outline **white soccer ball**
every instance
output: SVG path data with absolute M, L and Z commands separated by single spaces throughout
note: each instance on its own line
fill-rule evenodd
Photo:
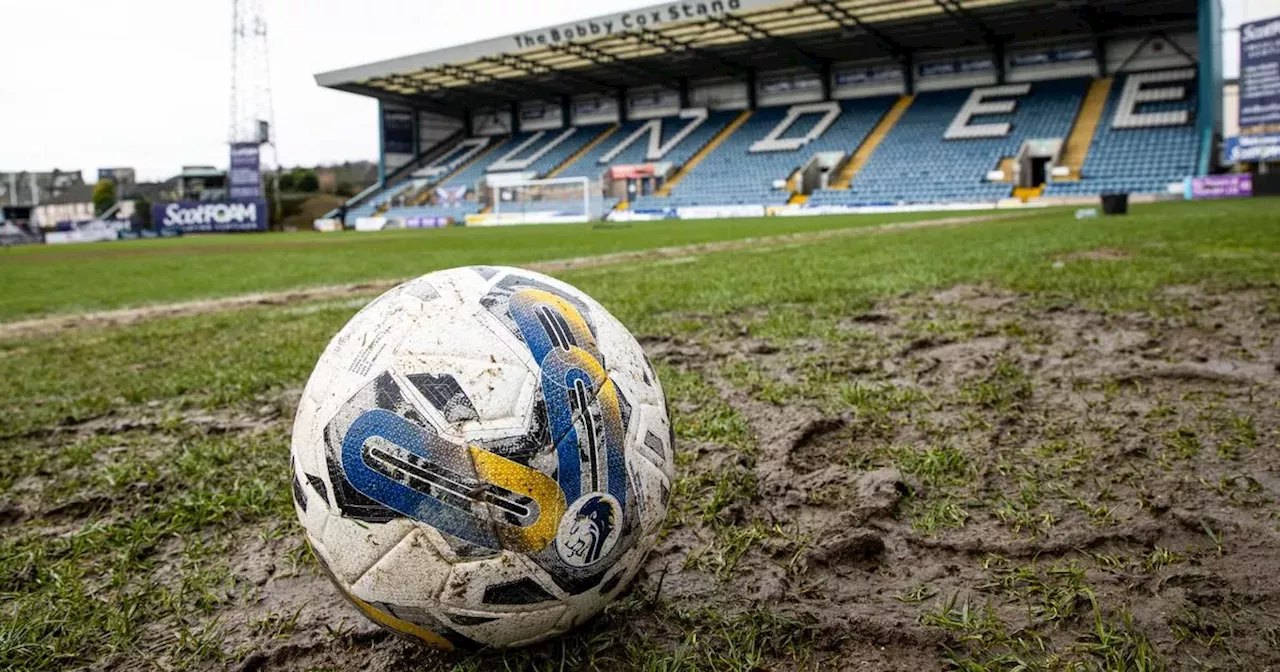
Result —
M 440 648 L 512 647 L 532 643 L 570 630 L 596 614 L 634 578 L 654 544 L 666 510 L 673 477 L 673 438 L 664 395 L 653 368 L 633 336 L 597 302 L 569 285 L 546 276 L 514 268 L 470 267 L 432 273 L 394 288 L 363 308 L 328 344 L 306 386 L 295 419 L 292 441 L 293 490 L 297 513 L 317 558 L 346 597 L 377 624 Z

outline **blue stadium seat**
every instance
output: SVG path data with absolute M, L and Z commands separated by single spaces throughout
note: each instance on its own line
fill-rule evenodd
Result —
M 1045 196 L 1089 196 L 1112 192 L 1135 193 L 1164 193 L 1170 184 L 1194 174 L 1200 147 L 1200 139 L 1196 131 L 1194 121 L 1197 110 L 1197 87 L 1194 80 L 1179 83 L 1189 93 L 1185 100 L 1141 104 L 1137 108 L 1138 113 L 1186 110 L 1190 112 L 1188 123 L 1184 125 L 1113 129 L 1112 124 L 1127 78 L 1118 76 L 1112 86 L 1106 107 L 1081 170 L 1081 179 L 1077 181 L 1050 182 L 1046 189 Z
M 638 198 L 633 206 L 638 209 L 715 205 L 766 205 L 786 203 L 791 194 L 788 190 L 774 188 L 774 182 L 788 177 L 819 152 L 837 151 L 849 154 L 853 152 L 892 104 L 895 96 L 842 102 L 840 115 L 822 135 L 805 146 L 791 151 L 749 152 L 751 145 L 765 138 L 787 115 L 790 106 L 759 109 L 745 123 L 675 185 L 667 198 L 652 196 Z M 782 138 L 803 137 L 821 121 L 823 113 L 804 114 L 786 130 Z
M 967 202 L 993 202 L 1011 196 L 1011 184 L 986 182 L 987 173 L 995 169 L 1002 158 L 1015 156 L 1026 139 L 1066 138 L 1088 87 L 1089 80 L 1074 79 L 1032 83 L 1030 94 L 1018 97 L 1013 113 L 972 117 L 971 124 L 1010 122 L 1011 130 L 1005 137 L 946 140 L 944 135 L 971 93 L 970 89 L 919 93 L 909 108 L 854 178 L 848 190 L 818 190 L 808 202 L 814 205 L 874 205 L 910 203 Z
M 596 138 L 611 125 L 604 124 L 578 127 L 575 133 L 530 166 L 528 170 L 535 173 L 539 177 L 543 177 Z M 549 143 L 562 132 L 562 130 L 548 131 L 543 144 Z M 537 147 L 532 147 L 526 153 L 531 154 L 537 151 Z
M 646 156 L 648 145 L 648 136 L 643 136 L 615 157 L 606 166 L 598 161 L 647 122 L 643 120 L 634 120 L 624 124 L 608 138 L 594 147 L 562 172 L 558 177 L 587 177 L 593 180 L 599 179 L 609 165 L 625 165 L 651 163 Z M 661 160 L 679 166 L 686 162 L 741 113 L 735 112 L 713 112 L 705 121 L 678 145 L 669 151 Z M 677 118 L 664 118 L 662 144 L 674 137 L 687 126 Z

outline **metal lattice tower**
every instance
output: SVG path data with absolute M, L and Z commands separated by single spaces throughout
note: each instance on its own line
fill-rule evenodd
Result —
M 230 143 L 263 141 L 271 146 L 274 153 L 276 131 L 273 114 L 266 18 L 263 9 L 263 0 L 232 0 L 233 8 L 232 37 L 232 70 L 229 139 Z M 265 122 L 270 132 L 266 140 L 260 137 L 261 122 Z

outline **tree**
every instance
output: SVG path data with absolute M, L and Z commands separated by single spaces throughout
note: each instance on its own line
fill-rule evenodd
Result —
M 134 200 L 134 214 L 132 220 L 134 229 L 150 229 L 152 226 L 152 219 L 151 204 L 149 200 L 144 197 L 140 196 Z
M 297 179 L 296 187 L 297 191 L 308 193 L 313 193 L 319 191 L 319 182 L 317 174 L 312 170 L 304 170 Z
M 290 192 L 294 190 L 296 185 L 295 180 L 294 171 L 280 171 L 278 185 L 281 192 Z
M 95 215 L 100 216 L 109 209 L 116 203 L 116 191 L 114 182 L 110 180 L 99 180 L 95 185 L 91 197 L 94 208 Z

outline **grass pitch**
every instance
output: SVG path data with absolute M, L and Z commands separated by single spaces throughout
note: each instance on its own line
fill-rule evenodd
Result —
M 302 546 L 288 494 L 288 435 L 294 401 L 321 348 L 365 299 L 267 306 L 0 342 L 0 651 L 0 669 L 631 669 L 658 670 L 846 669 L 1264 669 L 1280 665 L 1280 524 L 1275 513 L 1280 471 L 1280 221 L 1274 200 L 1139 206 L 1130 217 L 1077 221 L 1061 211 L 973 225 L 761 245 L 558 273 L 602 302 L 642 338 L 672 402 L 680 476 L 662 541 L 629 595 L 579 632 L 533 649 L 508 653 L 438 654 L 387 637 L 342 602 Z M 413 274 L 460 263 L 508 263 L 883 222 L 836 219 L 647 224 L 619 230 L 554 227 L 339 237 L 210 238 L 134 247 L 19 251 L 0 267 L 8 285 L 26 288 L 2 307 L 4 318 Z M 79 283 L 57 279 L 84 267 Z
M 0 321 L 51 313 L 75 312 L 373 280 L 401 280 L 443 268 L 479 264 L 514 264 L 737 239 L 949 217 L 948 212 L 882 216 L 789 218 L 523 227 L 453 228 L 429 232 L 406 230 L 371 233 L 324 234 L 315 232 L 198 236 L 175 239 L 127 241 L 73 246 L 32 246 L 0 249 L 0 285 L 10 290 L 0 297 Z

